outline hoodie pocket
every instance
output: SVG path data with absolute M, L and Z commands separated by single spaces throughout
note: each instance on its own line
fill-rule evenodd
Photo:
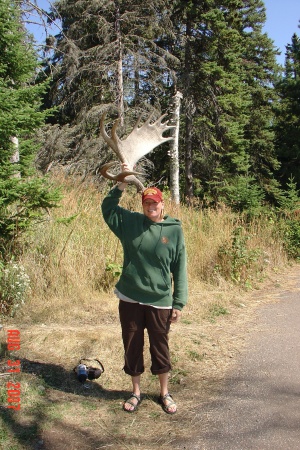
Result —
M 122 276 L 123 280 L 130 284 L 134 287 L 134 285 L 142 290 L 148 291 L 153 291 L 153 294 L 158 293 L 165 295 L 170 291 L 170 283 L 167 282 L 165 275 L 160 267 L 150 266 L 146 264 L 134 264 L 130 262 L 123 271 Z

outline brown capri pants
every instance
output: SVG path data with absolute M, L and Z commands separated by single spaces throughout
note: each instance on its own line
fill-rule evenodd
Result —
M 131 376 L 136 376 L 141 375 L 144 371 L 144 359 L 143 355 L 144 343 L 144 329 L 147 329 L 149 338 L 151 359 L 152 363 L 150 370 L 152 374 L 156 375 L 166 373 L 171 370 L 171 366 L 168 342 L 168 334 L 170 327 L 170 320 L 172 309 L 160 309 L 137 303 L 132 303 L 120 300 L 119 305 L 119 315 L 122 329 L 122 333 L 125 355 L 125 362 L 124 369 L 125 373 Z

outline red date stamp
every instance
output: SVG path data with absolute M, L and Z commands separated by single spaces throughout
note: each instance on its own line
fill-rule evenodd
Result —
M 7 392 L 7 401 L 8 403 L 7 408 L 16 410 L 20 410 L 21 406 L 21 384 L 18 382 L 7 382 L 6 386 Z M 15 329 L 13 330 L 7 330 L 7 349 L 11 351 L 20 350 L 20 331 Z M 8 367 L 8 373 L 21 373 L 21 364 L 20 360 L 14 360 L 10 359 L 7 363 Z

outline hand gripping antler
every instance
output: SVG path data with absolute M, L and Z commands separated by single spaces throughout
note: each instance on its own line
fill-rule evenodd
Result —
M 166 114 L 159 117 L 154 123 L 150 123 L 152 116 L 152 114 L 140 128 L 139 125 L 141 118 L 140 116 L 130 133 L 125 140 L 120 140 L 116 132 L 118 126 L 119 120 L 116 120 L 111 131 L 111 138 L 106 132 L 104 123 L 105 119 L 105 114 L 103 114 L 100 121 L 100 133 L 105 141 L 117 155 L 121 163 L 127 163 L 131 171 L 120 172 L 117 176 L 107 172 L 107 170 L 115 163 L 112 162 L 105 164 L 100 171 L 103 176 L 113 180 L 129 182 L 137 186 L 137 191 L 141 191 L 145 188 L 136 175 L 140 175 L 142 174 L 134 171 L 133 170 L 134 165 L 144 156 L 150 152 L 159 145 L 174 138 L 172 137 L 164 137 L 163 134 L 165 131 L 175 127 L 168 125 L 168 122 L 161 122 L 166 115 Z

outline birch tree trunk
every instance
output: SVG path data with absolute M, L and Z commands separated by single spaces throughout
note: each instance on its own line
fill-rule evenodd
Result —
M 179 139 L 180 115 L 180 104 L 183 97 L 181 93 L 177 91 L 174 97 L 174 111 L 173 122 L 175 126 L 173 134 L 174 138 L 170 151 L 170 185 L 171 197 L 175 204 L 180 204 L 179 174 L 179 145 L 178 147 Z
M 117 73 L 117 102 L 118 114 L 120 122 L 120 126 L 123 127 L 124 123 L 124 98 L 123 75 L 123 53 L 122 40 L 120 24 L 120 11 L 119 6 L 117 3 L 116 16 L 115 29 L 117 38 L 118 46 L 118 50 Z
M 10 137 L 10 140 L 13 144 L 13 149 L 14 147 L 13 153 L 10 159 L 10 162 L 14 164 L 19 162 L 19 142 L 17 137 Z M 19 177 L 21 176 L 19 171 L 16 171 L 13 176 L 17 178 L 21 178 Z

